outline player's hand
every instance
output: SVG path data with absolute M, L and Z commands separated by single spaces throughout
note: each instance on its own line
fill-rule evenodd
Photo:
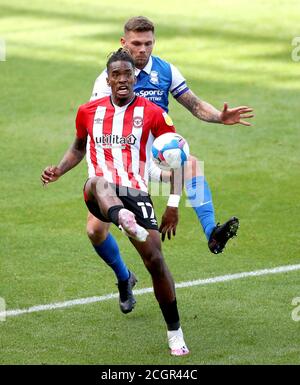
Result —
M 51 182 L 55 182 L 61 175 L 60 171 L 59 171 L 58 167 L 54 166 L 47 166 L 43 171 L 41 177 L 42 184 L 45 186 L 49 183 Z
M 242 119 L 246 119 L 254 117 L 254 115 L 252 114 L 248 114 L 253 111 L 253 109 L 247 106 L 240 106 L 232 109 L 228 108 L 228 104 L 224 102 L 224 106 L 220 117 L 221 123 L 226 124 L 224 125 L 242 124 L 247 126 L 251 126 L 251 123 L 248 122 Z
M 178 213 L 178 209 L 177 207 L 173 207 L 167 206 L 167 207 L 162 217 L 161 224 L 159 230 L 159 231 L 162 235 L 162 241 L 164 241 L 167 233 L 167 235 L 169 240 L 171 240 L 171 235 L 175 236 L 176 234 L 176 229 L 178 222 L 179 218 Z

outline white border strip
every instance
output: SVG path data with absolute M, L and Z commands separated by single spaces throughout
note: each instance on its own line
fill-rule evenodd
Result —
M 300 270 L 300 263 L 295 265 L 291 265 L 281 266 L 269 269 L 238 273 L 197 280 L 182 282 L 175 285 L 176 288 L 180 288 L 204 285 L 235 280 L 250 277 L 256 277 L 266 275 L 283 273 L 293 271 Z M 0 317 L 12 317 L 37 312 L 72 307 L 78 305 L 82 305 L 105 301 L 119 297 L 119 293 L 110 294 L 96 297 L 97 296 L 85 298 L 43 305 L 39 305 L 23 309 L 8 310 L 5 312 L 0 312 Z M 134 290 L 134 295 L 140 295 L 153 292 L 153 288 L 143 288 L 145 289 Z

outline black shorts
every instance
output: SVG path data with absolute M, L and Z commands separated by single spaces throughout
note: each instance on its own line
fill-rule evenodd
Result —
M 110 186 L 115 190 L 116 194 L 123 204 L 125 208 L 129 210 L 136 215 L 135 217 L 138 224 L 146 229 L 158 230 L 157 220 L 155 214 L 152 201 L 149 194 L 145 192 L 139 190 L 121 186 L 119 186 L 110 183 Z M 104 222 L 110 222 L 101 212 L 99 207 L 96 201 L 88 198 L 85 193 L 85 184 L 83 189 L 84 193 L 84 199 L 90 213 L 92 214 L 100 220 Z

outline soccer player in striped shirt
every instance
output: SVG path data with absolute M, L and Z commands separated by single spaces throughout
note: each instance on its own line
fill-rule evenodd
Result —
M 168 344 L 172 355 L 181 356 L 190 353 L 185 343 L 180 323 L 177 306 L 174 282 L 162 254 L 160 236 L 151 199 L 148 193 L 147 188 L 151 148 L 154 138 L 166 133 L 175 131 L 172 121 L 165 111 L 158 106 L 144 98 L 135 95 L 133 88 L 135 81 L 135 65 L 133 59 L 126 49 L 121 48 L 110 57 L 107 63 L 107 81 L 111 88 L 113 94 L 96 100 L 80 106 L 76 119 L 76 137 L 74 143 L 57 166 L 48 166 L 44 171 L 41 177 L 43 184 L 53 182 L 78 164 L 86 154 L 89 166 L 89 177 L 84 186 L 84 198 L 89 211 L 97 218 L 105 223 L 113 223 L 117 226 L 129 237 L 131 242 L 140 255 L 151 276 L 155 295 L 166 323 Z M 136 281 L 134 274 L 130 273 L 131 290 Z M 89 143 L 86 148 L 87 139 Z
M 145 17 L 137 16 L 127 21 L 124 28 L 124 35 L 121 39 L 121 44 L 129 50 L 135 61 L 135 73 L 138 79 L 134 86 L 135 94 L 145 97 L 161 107 L 168 113 L 169 93 L 196 117 L 201 120 L 228 125 L 239 123 L 245 125 L 251 124 L 243 119 L 254 116 L 249 113 L 253 110 L 245 106 L 230 109 L 225 102 L 223 110 L 219 111 L 208 103 L 198 98 L 189 88 L 184 78 L 176 67 L 158 57 L 152 55 L 155 40 L 153 23 Z M 210 251 L 217 254 L 223 251 L 228 240 L 236 234 L 239 222 L 235 216 L 231 218 L 221 226 L 216 224 L 211 191 L 195 157 L 191 156 L 189 160 L 190 165 L 197 170 L 196 176 L 187 170 L 185 177 L 185 187 L 193 208 L 207 238 Z M 123 279 L 128 278 L 127 269 L 122 259 L 116 242 L 110 233 L 107 224 L 103 223 L 89 213 L 87 224 L 87 233 L 95 249 L 102 259 L 108 264 L 113 260 L 119 262 L 113 266 L 117 277 Z M 91 101 L 112 93 L 106 81 L 107 73 L 105 69 L 96 80 L 93 91 Z M 172 234 L 164 223 L 164 216 L 161 226 L 163 240 L 167 231 L 169 239 Z M 152 168 L 152 178 L 161 179 L 161 171 L 157 168 Z M 169 206 L 164 214 L 168 219 L 173 215 L 176 208 Z M 164 179 L 169 180 L 166 174 Z M 170 200 L 170 205 L 175 201 Z

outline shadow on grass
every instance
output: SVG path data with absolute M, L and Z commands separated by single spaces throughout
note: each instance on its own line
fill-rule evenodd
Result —
M 278 36 L 266 34 L 256 34 L 251 25 L 247 26 L 239 23 L 239 25 L 232 23 L 231 28 L 228 28 L 228 22 L 225 27 L 221 25 L 213 26 L 198 27 L 180 24 L 175 27 L 167 21 L 157 24 L 157 36 L 171 40 L 179 37 L 186 38 L 211 38 L 215 40 L 228 42 L 234 46 L 234 42 L 245 42 L 245 44 L 258 43 L 263 43 L 267 44 L 274 43 L 284 43 L 289 42 L 290 36 L 288 32 L 286 37 L 282 35 Z M 87 39 L 100 40 L 106 37 L 110 39 L 115 39 L 118 41 L 122 32 L 124 23 L 133 15 L 123 16 L 112 12 L 109 17 L 100 13 L 95 15 L 72 12 L 74 13 L 60 11 L 40 9 L 29 9 L 25 7 L 2 5 L 0 18 L 11 17 L 15 16 L 24 18 L 29 17 L 51 20 L 62 20 L 67 22 L 71 22 L 83 24 L 97 24 L 100 31 L 82 38 Z M 100 30 L 103 24 L 112 25 L 114 30 L 118 25 L 120 32 Z

